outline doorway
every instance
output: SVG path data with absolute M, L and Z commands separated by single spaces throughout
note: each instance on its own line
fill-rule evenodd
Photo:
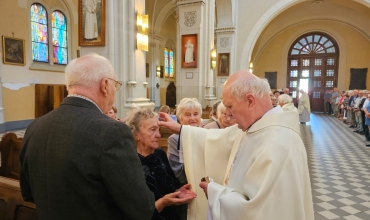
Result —
M 331 90 L 337 86 L 339 51 L 337 44 L 331 37 L 323 33 L 317 32 L 306 34 L 298 38 L 292 45 L 289 51 L 288 59 L 287 86 L 290 90 L 290 91 L 295 103 L 300 95 L 299 90 L 302 89 L 307 92 L 310 98 L 311 110 L 314 111 L 324 111 L 324 95 L 327 90 Z

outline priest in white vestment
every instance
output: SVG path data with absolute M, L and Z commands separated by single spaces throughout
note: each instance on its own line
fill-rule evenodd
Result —
M 89 40 L 96 39 L 97 39 L 98 35 L 97 17 L 96 13 L 97 7 L 97 0 L 85 0 L 85 18 L 85 23 L 84 38 Z
M 180 132 L 184 155 L 184 163 L 187 178 L 193 189 L 198 195 L 196 199 L 189 204 L 188 219 L 193 220 L 201 220 L 206 219 L 208 209 L 208 219 L 219 220 L 313 220 L 314 216 L 311 190 L 306 151 L 300 136 L 298 118 L 298 114 L 293 111 L 283 111 L 279 105 L 273 109 L 269 95 L 270 88 L 266 80 L 260 79 L 246 71 L 239 71 L 231 76 L 224 86 L 223 91 L 223 102 L 227 108 L 227 112 L 233 115 L 239 124 L 228 128 L 217 130 L 208 130 L 200 128 L 179 125 L 170 119 L 168 115 L 160 114 L 163 121 L 158 124 L 167 126 L 176 133 Z M 213 182 L 208 183 L 204 182 L 200 183 L 200 187 L 195 187 L 205 175 L 212 178 Z M 208 199 L 201 193 L 203 189 L 208 195 Z
M 307 93 L 303 90 L 301 89 L 299 92 L 301 93 L 301 97 L 299 99 L 298 106 L 299 116 L 299 120 L 301 123 L 305 123 L 310 121 L 310 113 L 311 113 L 309 97 Z
M 294 106 L 292 97 L 286 94 L 283 94 L 278 96 L 278 102 L 281 107 L 283 111 L 292 111 L 296 113 L 297 113 L 297 117 L 298 115 L 298 109 Z

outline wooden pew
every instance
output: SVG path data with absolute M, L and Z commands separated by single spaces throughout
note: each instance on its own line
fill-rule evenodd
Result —
M 167 142 L 168 137 L 169 137 L 174 133 L 171 130 L 166 127 L 162 126 L 161 128 L 160 126 L 160 135 L 161 133 L 160 143 L 159 147 L 162 148 L 167 154 L 168 144 L 168 140 Z
M 20 164 L 19 161 L 19 155 L 22 144 L 23 139 L 21 138 L 17 138 L 16 134 L 12 133 L 6 133 L 3 137 L 0 144 L 1 159 L 0 176 L 4 176 L 9 178 L 18 179 L 19 179 Z
M 0 177 L 0 220 L 37 220 L 37 215 L 36 208 L 34 204 L 29 202 L 25 202 L 22 198 L 18 180 L 16 180 L 4 177 Z

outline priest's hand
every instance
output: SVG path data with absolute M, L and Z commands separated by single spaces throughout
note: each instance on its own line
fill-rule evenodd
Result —
M 201 182 L 199 185 L 203 190 L 208 200 L 208 195 L 207 191 L 208 185 L 210 183 L 205 182 Z
M 158 123 L 159 126 L 164 126 L 168 128 L 172 131 L 177 134 L 181 133 L 180 132 L 181 125 L 179 124 L 170 117 L 171 116 L 167 114 L 162 112 L 159 112 L 160 121 Z

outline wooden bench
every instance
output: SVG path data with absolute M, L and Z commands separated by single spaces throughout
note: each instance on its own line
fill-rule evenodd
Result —
M 8 133 L 3 136 L 0 145 L 1 159 L 0 176 L 4 176 L 10 178 L 17 179 L 18 181 L 19 177 L 20 165 L 19 159 L 19 156 L 20 150 L 22 146 L 22 138 L 17 138 L 17 136 L 13 133 Z
M 0 220 L 37 220 L 37 215 L 36 208 L 34 204 L 29 202 L 25 202 L 22 197 L 19 185 L 19 182 L 20 181 L 0 176 Z
M 162 148 L 167 154 L 168 144 L 168 137 L 169 137 L 174 133 L 171 130 L 166 127 L 162 126 L 161 128 L 160 126 L 160 135 L 161 133 L 160 143 L 159 147 Z

